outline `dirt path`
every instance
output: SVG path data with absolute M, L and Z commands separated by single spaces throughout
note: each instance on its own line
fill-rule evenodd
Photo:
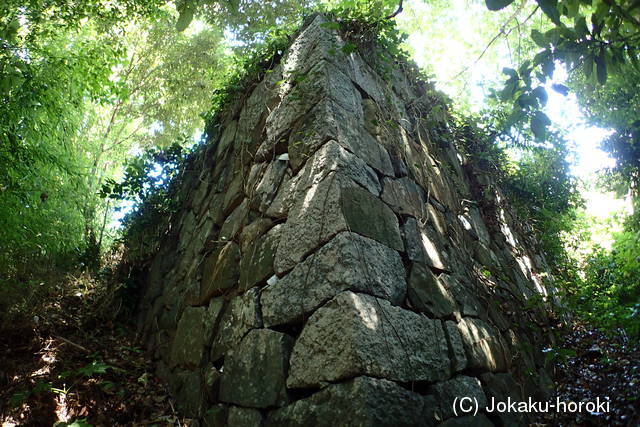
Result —
M 594 402 L 598 399 L 609 402 L 609 412 L 572 414 L 573 413 L 551 414 L 540 418 L 540 422 L 545 422 L 551 425 L 574 426 L 640 426 L 640 343 L 627 337 L 622 333 L 608 335 L 598 330 L 578 323 L 564 336 L 564 342 L 556 352 L 555 372 L 556 392 L 552 400 L 558 399 L 563 402 Z
M 28 324 L 15 324 L 0 331 L 0 418 L 3 426 L 19 425 L 50 426 L 59 421 L 76 422 L 75 426 L 90 425 L 189 425 L 188 421 L 176 415 L 165 387 L 154 374 L 147 357 L 134 341 L 135 328 L 124 324 L 113 324 L 92 319 L 79 299 L 67 298 L 55 305 L 68 308 L 64 310 L 54 308 Z

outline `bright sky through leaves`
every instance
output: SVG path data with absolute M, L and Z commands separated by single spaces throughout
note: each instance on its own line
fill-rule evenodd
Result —
M 501 71 L 503 67 L 516 67 L 517 47 L 499 38 L 483 53 L 488 44 L 497 33 L 487 31 L 487 23 L 496 19 L 497 14 L 487 10 L 484 1 L 456 0 L 448 3 L 413 1 L 407 2 L 404 12 L 399 18 L 399 24 L 409 35 L 407 42 L 413 58 L 420 67 L 433 74 L 438 89 L 443 91 L 459 104 L 465 104 L 472 111 L 477 111 L 484 105 L 487 88 L 505 79 Z M 567 131 L 567 138 L 575 153 L 570 159 L 572 173 L 584 181 L 592 180 L 601 169 L 613 166 L 616 162 L 600 149 L 600 142 L 610 131 L 587 125 L 574 95 L 564 96 L 552 90 L 550 81 L 546 86 L 549 99 L 545 112 L 557 126 Z M 617 199 L 612 193 L 603 193 L 592 188 L 583 191 L 588 213 L 602 218 L 622 208 L 628 209 L 628 203 Z M 557 63 L 553 83 L 563 83 L 567 77 L 564 69 Z

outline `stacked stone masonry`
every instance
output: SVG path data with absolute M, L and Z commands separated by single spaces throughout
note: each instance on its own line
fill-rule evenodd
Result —
M 281 60 L 224 114 L 219 130 L 186 173 L 181 189 L 187 199 L 150 266 L 142 308 L 144 337 L 182 412 L 205 425 L 267 426 L 346 425 L 513 425 L 527 422 L 512 415 L 486 414 L 456 418 L 451 406 L 455 397 L 470 396 L 480 401 L 546 397 L 542 347 L 547 338 L 536 325 L 546 325 L 545 311 L 526 304 L 551 292 L 546 264 L 526 226 L 517 222 L 495 182 L 458 151 L 445 126 L 428 116 L 436 101 L 428 84 L 413 79 L 399 67 L 382 72 L 359 52 L 344 53 L 341 35 L 323 25 L 327 18 L 317 15 L 302 28 Z

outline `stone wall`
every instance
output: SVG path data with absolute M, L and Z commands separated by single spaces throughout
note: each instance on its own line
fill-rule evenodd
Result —
M 405 65 L 378 67 L 367 55 L 343 52 L 341 35 L 322 26 L 324 16 L 315 16 L 299 31 L 283 58 L 225 112 L 219 131 L 186 172 L 181 190 L 186 201 L 150 266 L 142 306 L 144 336 L 162 377 L 168 381 L 182 412 L 208 425 L 447 425 L 523 423 L 522 419 L 481 413 L 472 418 L 455 418 L 451 406 L 455 397 L 474 396 L 482 403 L 491 398 L 544 397 L 545 377 L 541 349 L 545 343 L 546 312 L 538 301 L 550 291 L 546 265 L 524 223 L 519 225 L 495 182 L 455 148 L 455 137 L 437 113 L 443 107 L 428 85 L 412 78 Z

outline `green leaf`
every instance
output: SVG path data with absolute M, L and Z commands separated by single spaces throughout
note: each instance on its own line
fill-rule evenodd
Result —
M 554 46 L 558 44 L 560 39 L 560 30 L 556 28 L 553 28 L 547 31 L 546 31 L 544 35 L 548 42 Z
M 330 30 L 339 30 L 340 28 L 340 24 L 337 22 L 326 22 L 319 25 L 321 26 L 319 27 L 324 28 Z
M 603 19 L 600 18 L 597 13 L 595 13 L 591 15 L 592 30 L 592 34 L 595 36 L 599 36 L 602 29 Z
M 100 361 L 96 360 L 89 364 L 77 370 L 79 373 L 87 377 L 91 377 L 96 374 L 100 374 L 107 373 L 105 372 L 112 367 Z
M 586 24 L 586 21 L 585 17 L 580 17 L 580 18 L 576 20 L 575 26 L 575 30 L 579 38 L 583 39 L 584 38 L 589 34 L 589 30 Z
M 353 43 L 351 42 L 347 42 L 342 48 L 341 50 L 347 55 L 352 53 L 356 51 L 357 50 L 357 46 Z
M 547 58 L 547 59 L 542 65 L 542 71 L 547 77 L 552 78 L 554 72 L 555 66 L 554 62 L 552 58 Z
M 585 58 L 584 63 L 584 73 L 586 77 L 590 77 L 592 75 L 594 63 L 594 57 L 592 54 L 588 54 Z
M 553 22 L 558 25 L 560 24 L 560 16 L 559 12 L 557 8 L 557 0 L 536 0 L 536 1 L 541 9 L 551 20 Z
M 530 124 L 532 132 L 533 132 L 535 137 L 540 140 L 545 138 L 546 134 L 546 129 L 551 123 L 551 122 L 547 115 L 541 111 L 536 111 L 531 118 Z
M 547 41 L 544 35 L 539 31 L 535 29 L 531 31 L 531 37 L 536 44 L 540 47 L 544 48 L 548 46 L 549 43 Z
M 508 75 L 513 78 L 518 78 L 518 74 L 517 74 L 516 70 L 508 67 L 504 67 L 502 70 L 503 73 Z
M 515 79 L 510 79 L 506 82 L 505 86 L 500 93 L 499 96 L 502 101 L 506 101 L 512 98 L 517 88 L 518 81 Z
M 604 51 L 601 51 L 600 55 L 595 58 L 597 77 L 598 82 L 602 85 L 606 84 L 607 78 L 607 70 L 605 56 Z
M 572 1 L 565 4 L 565 15 L 571 18 L 573 18 L 577 16 L 579 12 L 579 5 L 578 1 Z
M 532 91 L 532 95 L 536 97 L 540 102 L 541 106 L 545 106 L 547 102 L 548 98 L 548 94 L 543 86 L 539 86 Z
M 189 25 L 193 19 L 196 7 L 194 0 L 186 0 L 182 5 L 177 8 L 180 14 L 178 19 L 176 23 L 176 31 L 180 32 L 184 31 Z
M 533 65 L 535 66 L 544 63 L 549 55 L 547 49 L 536 54 L 533 60 Z
M 637 71 L 640 71 L 640 63 L 637 56 L 637 53 L 633 52 L 629 52 L 628 55 L 633 66 Z
M 505 127 L 509 128 L 519 122 L 525 117 L 523 111 L 519 109 L 515 109 L 517 110 L 512 111 L 510 115 L 508 117 L 505 123 Z
M 518 69 L 519 74 L 521 75 L 525 74 L 530 74 L 531 70 L 531 61 L 529 60 L 525 60 L 520 66 Z
M 537 104 L 534 98 L 533 98 L 529 95 L 523 94 L 519 96 L 517 100 L 517 104 L 521 107 L 526 109 L 528 107 L 532 107 L 536 108 Z
M 515 1 L 513 0 L 486 0 L 486 5 L 489 10 L 495 11 L 500 10 L 506 7 Z
M 573 29 L 565 26 L 561 26 L 559 29 L 561 36 L 562 36 L 569 41 L 575 40 L 579 38 L 579 37 Z
M 569 91 L 569 88 L 566 86 L 562 84 L 553 84 L 552 87 L 552 89 L 561 94 L 565 96 L 568 95 Z

